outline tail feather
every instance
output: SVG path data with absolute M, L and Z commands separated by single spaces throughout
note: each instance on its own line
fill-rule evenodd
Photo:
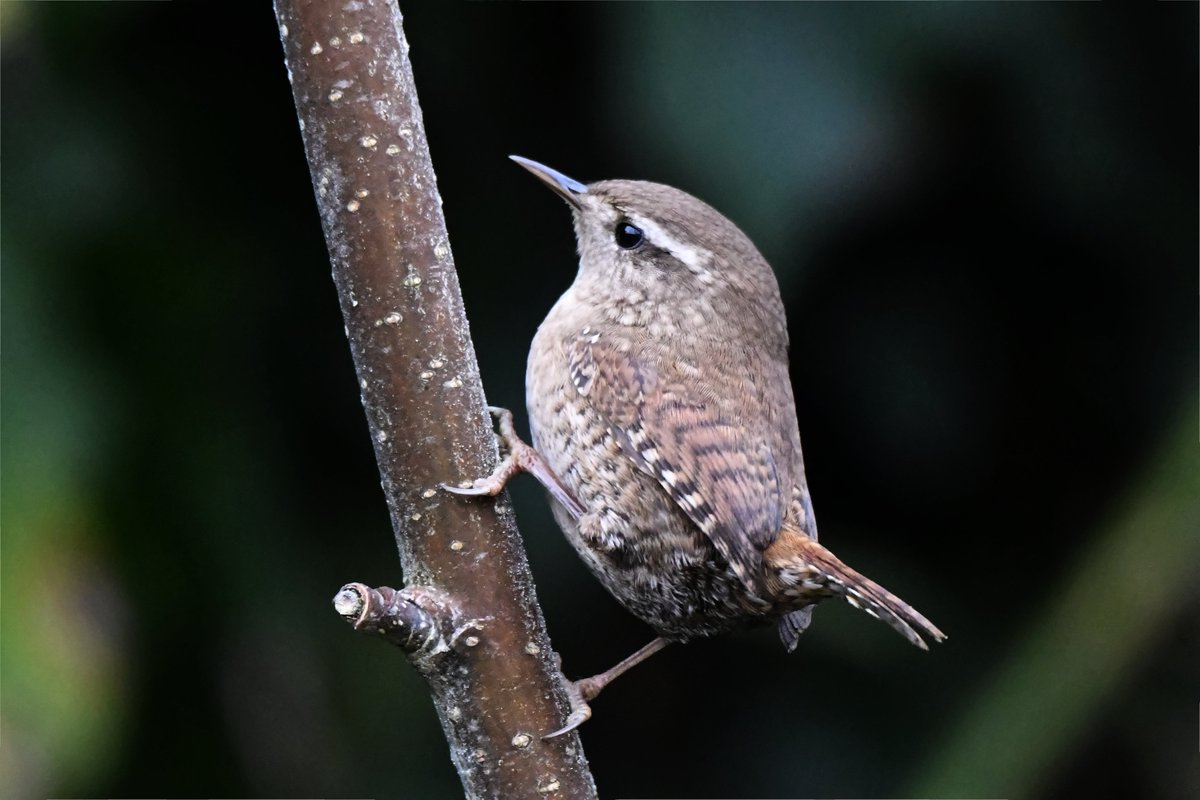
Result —
M 766 554 L 769 562 L 778 565 L 777 573 L 783 594 L 812 603 L 826 597 L 841 597 L 853 606 L 888 624 L 915 646 L 929 650 L 922 634 L 937 642 L 945 640 L 947 636 L 921 614 L 899 598 L 845 564 L 826 548 L 801 533 L 783 537 Z

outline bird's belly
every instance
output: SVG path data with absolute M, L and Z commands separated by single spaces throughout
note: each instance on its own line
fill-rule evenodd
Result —
M 578 553 L 607 589 L 625 607 L 664 636 L 678 640 L 710 635 L 740 626 L 762 611 L 748 606 L 741 583 L 702 532 L 685 515 L 652 477 L 639 470 L 595 411 L 569 384 L 565 360 L 561 370 L 547 370 L 544 361 L 527 375 L 527 399 L 533 444 L 588 512 L 577 522 L 558 502 L 553 502 L 555 518 Z

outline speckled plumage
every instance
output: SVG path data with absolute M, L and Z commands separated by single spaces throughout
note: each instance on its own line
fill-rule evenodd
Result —
M 700 200 L 669 186 L 639 181 L 605 181 L 583 186 L 537 164 L 521 162 L 572 205 L 580 258 L 578 276 L 541 325 L 531 346 L 525 383 L 534 446 L 587 511 L 578 521 L 557 502 L 554 516 L 581 557 L 617 599 L 666 639 L 685 640 L 779 617 L 781 636 L 790 649 L 807 623 L 810 604 L 838 595 L 890 623 L 915 643 L 924 644 L 914 627 L 938 640 L 943 634 L 907 605 L 841 563 L 819 543 L 806 483 L 788 365 L 786 320 L 775 276 L 755 247 L 736 226 Z M 623 248 L 613 237 L 618 225 L 633 225 L 645 236 L 636 248 Z

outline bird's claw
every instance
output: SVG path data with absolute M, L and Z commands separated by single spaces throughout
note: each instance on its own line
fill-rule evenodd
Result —
M 498 433 L 502 446 L 507 452 L 497 467 L 490 475 L 473 481 L 467 486 L 456 486 L 445 483 L 438 484 L 444 491 L 465 496 L 494 496 L 499 494 L 513 476 L 521 472 L 527 472 L 534 476 L 565 509 L 577 520 L 587 511 L 561 481 L 541 455 L 531 446 L 519 438 L 515 430 L 511 410 L 489 406 L 488 411 L 498 419 Z
M 580 700 L 579 705 L 575 705 L 576 699 L 571 697 L 572 703 L 572 709 L 567 718 L 566 724 L 558 730 L 542 736 L 543 740 L 547 741 L 575 730 L 585 722 L 589 720 L 592 714 L 591 708 L 587 703 Z
M 488 476 L 472 481 L 469 486 L 458 486 L 446 483 L 440 483 L 439 487 L 445 491 L 462 496 L 496 496 L 504 489 L 508 480 L 523 470 L 517 464 L 511 452 L 501 460 L 495 470 Z
M 556 654 L 559 667 L 561 683 L 568 700 L 570 708 L 565 725 L 558 730 L 542 736 L 542 740 L 549 740 L 570 732 L 576 729 L 591 718 L 592 712 L 588 701 L 595 699 L 603 685 L 597 685 L 593 678 L 571 681 L 561 672 L 561 657 Z

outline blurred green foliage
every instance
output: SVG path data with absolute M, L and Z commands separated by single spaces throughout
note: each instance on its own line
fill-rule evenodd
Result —
M 951 635 L 948 644 L 924 655 L 848 609 L 824 607 L 792 657 L 765 630 L 672 648 L 606 692 L 582 735 L 604 796 L 782 796 L 1197 797 L 1200 784 L 1195 751 L 1200 471 L 1196 417 L 1197 5 L 1126 7 L 1060 4 L 593 4 L 568 7 L 406 2 L 406 28 L 459 270 L 490 401 L 523 407 L 523 355 L 537 323 L 573 276 L 572 237 L 564 209 L 503 158 L 516 151 L 583 179 L 638 177 L 673 183 L 711 201 L 749 232 L 779 273 L 791 319 L 793 379 L 823 542 L 913 603 Z M 0 327 L 1 343 L 0 796 L 454 796 L 459 789 L 424 688 L 399 655 L 350 633 L 328 603 L 344 581 L 399 584 L 400 577 L 324 251 L 273 17 L 267 4 L 0 4 Z M 650 635 L 603 593 L 563 542 L 532 485 L 514 491 L 549 627 L 572 675 L 607 668 Z

